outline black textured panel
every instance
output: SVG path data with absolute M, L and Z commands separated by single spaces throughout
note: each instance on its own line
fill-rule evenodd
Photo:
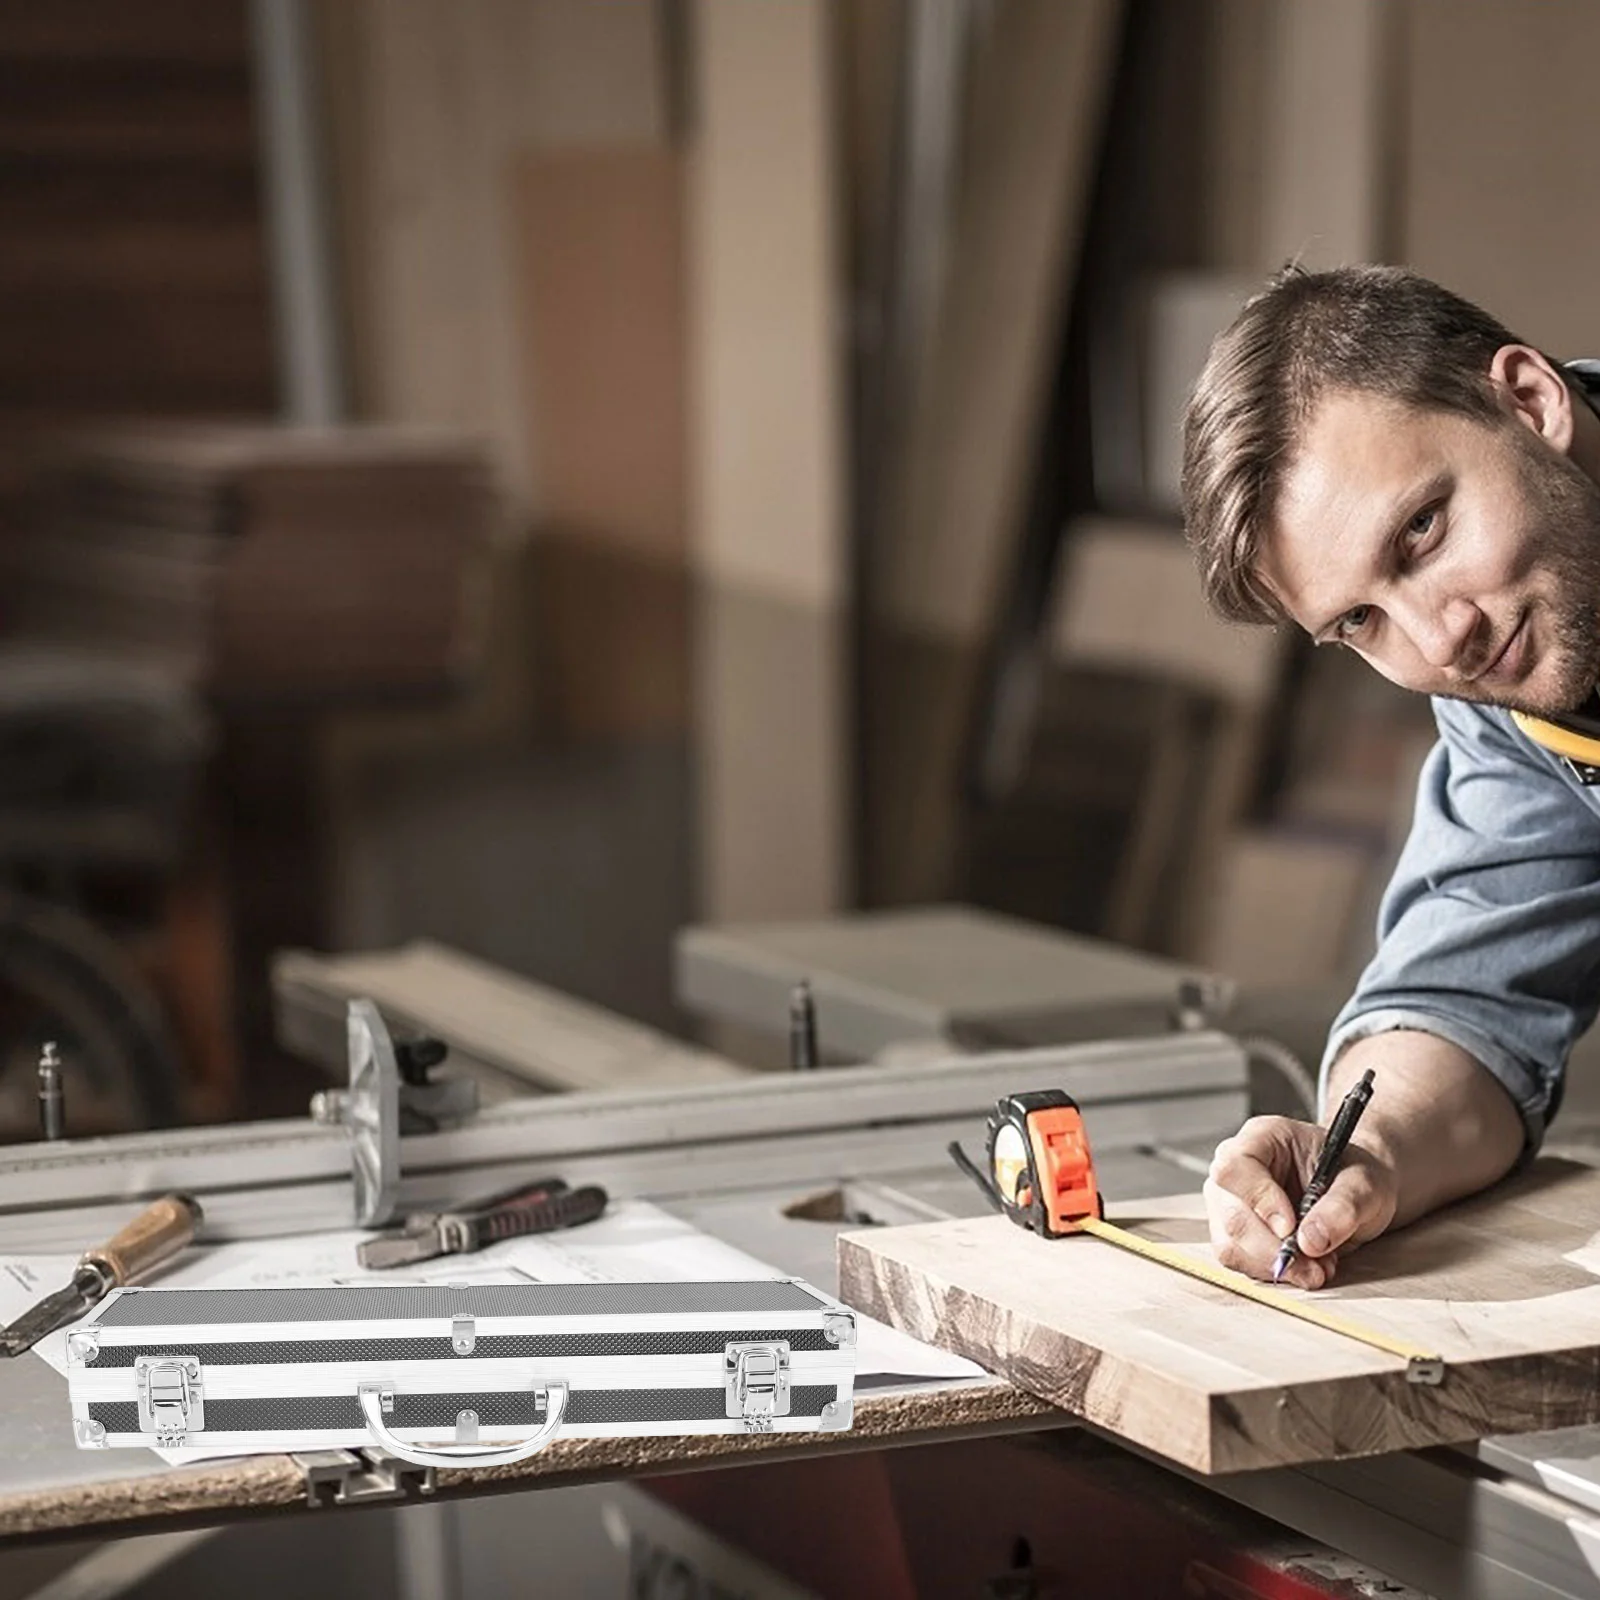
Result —
M 525 1391 L 439 1395 L 396 1395 L 394 1412 L 385 1418 L 390 1428 L 405 1429 L 427 1428 L 446 1436 L 453 1434 L 458 1414 L 463 1410 L 474 1410 L 482 1426 L 537 1426 L 544 1422 L 545 1412 L 534 1391 Z
M 353 1429 L 366 1425 L 355 1395 L 275 1397 L 205 1401 L 206 1432 L 233 1433 Z M 718 1389 L 648 1389 L 575 1391 L 570 1393 L 564 1420 L 575 1425 L 717 1420 L 725 1418 L 725 1391 Z M 545 1416 L 533 1390 L 508 1392 L 396 1395 L 394 1411 L 384 1418 L 391 1429 L 430 1428 L 448 1436 L 454 1429 L 457 1415 L 463 1410 L 475 1410 L 482 1426 L 538 1425 Z M 113 1433 L 139 1432 L 138 1409 L 133 1403 L 97 1402 L 89 1405 L 89 1415 Z M 791 1392 L 791 1415 L 812 1418 L 819 1416 L 824 1405 L 836 1399 L 836 1387 L 831 1385 L 796 1385 Z
M 792 1351 L 827 1351 L 834 1348 L 820 1328 L 787 1330 L 657 1331 L 538 1335 L 487 1335 L 478 1337 L 470 1357 L 457 1357 L 447 1335 L 429 1338 L 209 1343 L 199 1339 L 180 1351 L 141 1346 L 103 1346 L 94 1364 L 96 1368 L 131 1368 L 140 1356 L 198 1355 L 206 1366 L 374 1361 L 671 1356 L 720 1353 L 728 1343 L 788 1343 Z
M 140 1427 L 137 1403 L 113 1402 L 91 1402 L 87 1408 L 90 1419 L 101 1422 L 109 1433 L 139 1433 Z
M 137 1289 L 125 1291 L 97 1319 L 102 1326 L 198 1325 L 416 1319 L 434 1317 L 641 1315 L 816 1310 L 823 1302 L 799 1285 L 778 1279 L 724 1282 L 611 1283 L 480 1285 L 412 1285 L 239 1289 Z
M 343 1396 L 286 1396 L 204 1401 L 205 1432 L 248 1432 L 288 1430 L 324 1430 L 364 1428 L 365 1424 L 355 1393 Z M 119 1403 L 90 1403 L 90 1418 L 103 1422 L 109 1432 L 140 1432 L 137 1404 Z

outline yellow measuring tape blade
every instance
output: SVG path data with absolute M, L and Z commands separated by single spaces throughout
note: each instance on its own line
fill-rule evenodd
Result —
M 1227 1269 L 1197 1260 L 1170 1247 L 1141 1237 L 1118 1226 L 1090 1216 L 1075 1226 L 1105 1241 L 1272 1308 L 1406 1360 L 1416 1381 L 1438 1382 L 1443 1363 L 1438 1356 L 1301 1301 L 1292 1300 L 1278 1290 Z

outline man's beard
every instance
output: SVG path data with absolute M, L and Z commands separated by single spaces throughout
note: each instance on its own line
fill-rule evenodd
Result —
M 1556 715 L 1579 708 L 1600 683 L 1600 488 L 1567 454 L 1553 451 L 1518 429 L 1512 434 L 1518 453 L 1519 477 L 1533 521 L 1540 562 L 1552 580 L 1554 600 L 1537 611 L 1546 651 L 1556 669 L 1555 684 L 1536 699 L 1515 693 L 1505 696 L 1469 690 L 1461 697 L 1538 716 Z

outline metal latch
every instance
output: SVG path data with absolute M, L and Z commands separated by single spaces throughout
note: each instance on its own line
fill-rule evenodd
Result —
M 138 1413 L 141 1432 L 155 1432 L 159 1444 L 173 1446 L 184 1444 L 186 1434 L 204 1429 L 204 1419 L 201 1364 L 199 1358 L 184 1356 L 140 1356 L 135 1361 Z
M 767 1432 L 772 1430 L 772 1418 L 790 1413 L 790 1348 L 787 1342 L 730 1344 L 725 1347 L 724 1364 L 727 1416 L 744 1419 L 747 1431 Z

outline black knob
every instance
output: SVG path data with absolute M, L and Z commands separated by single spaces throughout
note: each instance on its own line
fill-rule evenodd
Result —
M 394 1047 L 397 1066 L 403 1081 L 414 1086 L 427 1085 L 429 1071 L 447 1057 L 449 1047 L 444 1041 L 430 1036 L 418 1036 L 411 1039 L 397 1042 Z

